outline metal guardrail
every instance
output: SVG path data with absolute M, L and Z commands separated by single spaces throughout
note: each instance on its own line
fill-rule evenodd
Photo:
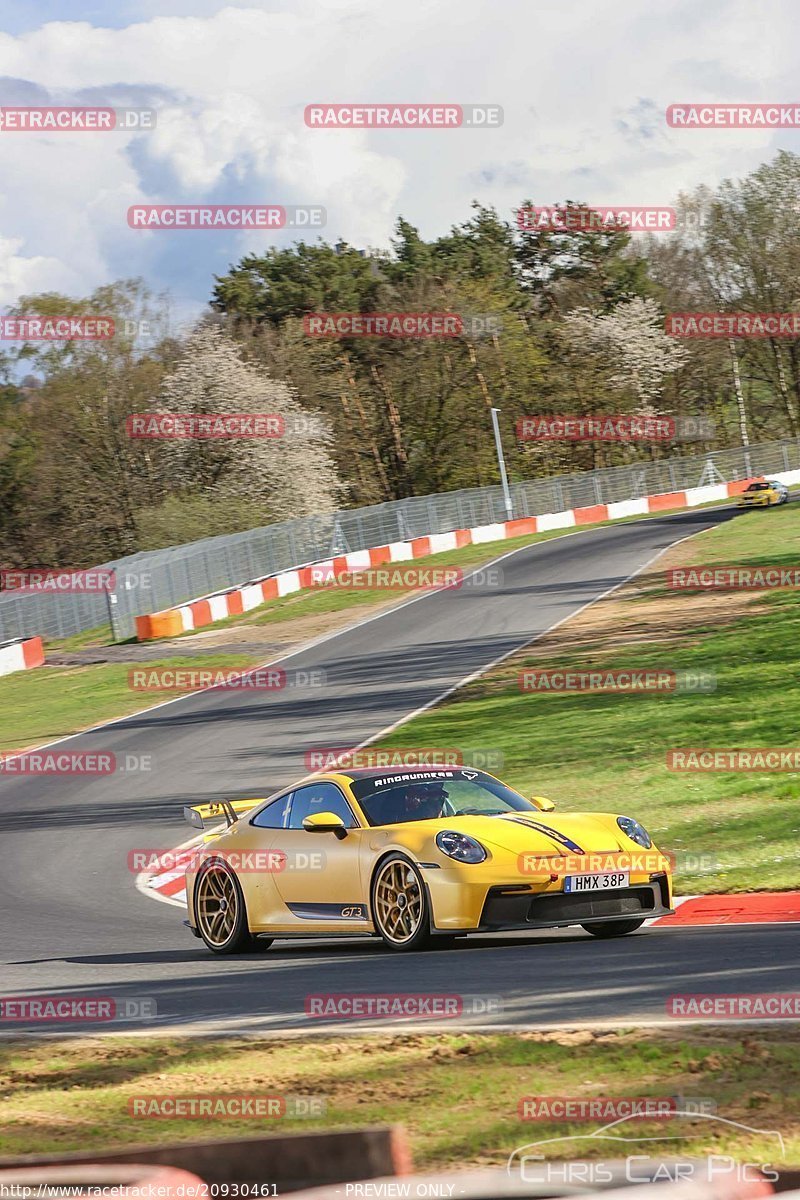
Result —
M 132 555 L 95 567 L 116 573 L 116 591 L 111 594 L 0 594 L 0 641 L 39 635 L 47 639 L 64 638 L 111 621 L 117 640 L 134 636 L 136 617 L 340 553 L 457 529 L 495 523 L 508 518 L 500 485 L 411 498 L 316 516 L 304 517 L 235 534 L 213 537 L 184 545 Z M 800 469 L 800 439 L 789 439 L 748 447 L 569 474 L 510 484 L 514 518 L 624 500 L 757 475 Z

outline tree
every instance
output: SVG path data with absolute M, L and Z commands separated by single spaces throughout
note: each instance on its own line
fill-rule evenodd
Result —
M 742 180 L 726 180 L 715 190 L 703 187 L 679 199 L 680 231 L 663 244 L 651 239 L 647 254 L 662 305 L 672 311 L 699 309 L 720 312 L 795 312 L 800 306 L 800 156 L 782 150 L 772 162 L 764 164 Z M 709 370 L 716 370 L 720 395 L 717 404 L 726 439 L 736 441 L 745 415 L 736 409 L 746 406 L 755 437 L 797 436 L 800 431 L 800 338 L 737 339 L 730 348 L 726 341 L 695 341 L 691 346 L 691 370 L 683 374 L 681 383 L 691 400 L 695 376 L 703 376 L 703 390 L 708 392 Z M 745 390 L 737 397 L 736 368 Z
M 567 201 L 558 209 L 567 210 L 577 218 L 575 228 L 550 230 L 522 227 L 518 233 L 515 256 L 517 273 L 535 311 L 541 315 L 560 316 L 579 305 L 607 312 L 622 300 L 650 294 L 651 288 L 647 275 L 647 261 L 634 250 L 631 235 L 625 227 L 614 224 L 602 229 L 579 227 L 581 216 L 590 217 L 593 211 L 586 205 Z M 533 207 L 527 200 L 519 211 L 523 215 Z
M 120 281 L 81 299 L 53 294 L 23 296 L 13 310 L 15 315 L 103 316 L 115 320 L 116 335 L 104 340 L 27 343 L 16 352 L 17 363 L 31 363 L 43 376 L 40 388 L 25 388 L 11 424 L 2 422 L 12 435 L 4 465 L 7 506 L 16 516 L 12 529 L 6 521 L 2 556 L 22 565 L 69 566 L 91 565 L 137 549 L 136 508 L 157 499 L 159 484 L 148 452 L 130 442 L 125 433 L 126 415 L 146 405 L 158 387 L 170 357 L 172 343 L 166 337 L 144 350 L 135 336 L 146 319 L 149 329 L 156 330 L 155 315 L 159 308 L 140 281 Z
M 175 369 L 166 377 L 154 406 L 181 415 L 220 414 L 276 414 L 282 418 L 286 432 L 280 438 L 262 437 L 175 440 L 164 443 L 164 459 L 176 489 L 187 495 L 212 495 L 222 509 L 227 501 L 246 502 L 260 507 L 264 523 L 337 509 L 342 487 L 329 453 L 331 433 L 325 420 L 304 410 L 287 384 L 269 377 L 265 371 L 245 362 L 236 343 L 217 327 L 206 323 L 192 333 L 183 345 Z
M 688 351 L 664 333 L 663 315 L 654 300 L 635 298 L 618 304 L 609 314 L 596 314 L 585 308 L 575 310 L 564 318 L 564 326 L 567 339 L 575 349 L 584 354 L 596 355 L 607 369 L 608 387 L 619 393 L 632 395 L 640 412 L 652 411 L 653 402 L 662 394 L 665 378 L 679 369 L 688 360 Z
M 320 311 L 359 312 L 373 308 L 379 290 L 379 274 L 376 261 L 344 243 L 333 246 L 320 242 L 314 245 L 303 243 L 284 249 L 271 249 L 262 255 L 248 254 L 224 276 L 217 277 L 211 304 L 214 310 L 227 316 L 235 325 L 241 322 L 252 327 L 268 322 L 277 325 L 289 318 Z

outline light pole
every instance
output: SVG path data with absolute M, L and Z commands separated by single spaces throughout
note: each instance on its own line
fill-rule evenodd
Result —
M 513 515 L 512 502 L 508 484 L 503 450 L 497 415 L 501 410 L 493 407 L 490 409 L 500 473 L 504 496 L 504 501 L 507 514 L 507 519 L 511 520 Z

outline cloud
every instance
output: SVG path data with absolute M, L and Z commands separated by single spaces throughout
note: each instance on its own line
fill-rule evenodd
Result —
M 325 237 L 386 247 L 399 212 L 431 237 L 468 218 L 473 198 L 509 214 L 524 197 L 545 204 L 569 197 L 599 204 L 667 204 L 682 190 L 750 170 L 797 135 L 749 131 L 684 132 L 665 128 L 663 110 L 676 100 L 791 100 L 792 54 L 800 23 L 794 0 L 764 0 L 756 12 L 749 0 L 664 0 L 655 9 L 649 0 L 584 0 L 573 6 L 554 0 L 436 0 L 389 6 L 367 0 L 273 0 L 221 4 L 211 0 L 140 0 L 115 6 L 111 23 L 98 5 L 63 0 L 38 7 L 63 19 L 0 37 L 0 103 L 155 106 L 159 121 L 153 133 L 0 134 L 0 293 L 6 302 L 16 286 L 89 290 L 114 277 L 143 273 L 155 289 L 170 288 L 182 306 L 203 304 L 217 274 L 243 253 L 290 241 L 291 234 L 174 233 L 130 231 L 125 209 L 136 202 L 247 202 L 324 205 L 329 216 Z M 501 129 L 436 131 L 311 131 L 302 124 L 305 104 L 328 100 L 481 102 L 502 104 L 506 117 Z M 21 9 L 12 7 L 11 28 L 19 28 Z

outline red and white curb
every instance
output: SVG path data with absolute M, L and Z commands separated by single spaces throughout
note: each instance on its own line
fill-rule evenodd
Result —
M 42 639 L 38 637 L 26 639 L 18 639 L 0 643 L 0 677 L 17 671 L 30 669 L 43 665 L 45 660 Z
M 675 912 L 671 915 L 647 920 L 647 924 L 657 926 L 708 926 L 800 922 L 800 892 L 766 892 L 734 894 L 674 897 Z M 141 873 L 137 879 L 137 886 L 146 896 L 186 909 L 185 870 L 202 841 L 198 840 L 178 848 L 172 853 L 165 856 L 167 869 Z
M 751 480 L 740 480 L 605 504 L 600 504 L 426 536 L 353 552 L 252 581 L 243 586 L 197 599 L 181 606 L 136 618 L 137 637 L 139 641 L 175 636 L 254 609 L 268 601 L 312 586 L 330 578 L 424 557 L 472 545 L 487 543 L 559 529 L 594 524 L 605 521 L 699 506 L 739 495 Z M 788 485 L 800 483 L 800 471 L 789 471 L 770 476 Z
M 655 919 L 652 924 L 663 926 L 708 926 L 800 922 L 800 892 L 763 892 L 719 895 L 715 894 L 674 898 L 676 912 L 672 915 Z
M 200 834 L 170 851 L 164 851 L 159 858 L 157 851 L 148 851 L 142 852 L 147 864 L 145 868 L 138 871 L 135 880 L 136 889 L 149 898 L 171 904 L 185 909 L 187 901 L 186 895 L 185 874 L 190 863 L 205 843 L 204 836 Z

